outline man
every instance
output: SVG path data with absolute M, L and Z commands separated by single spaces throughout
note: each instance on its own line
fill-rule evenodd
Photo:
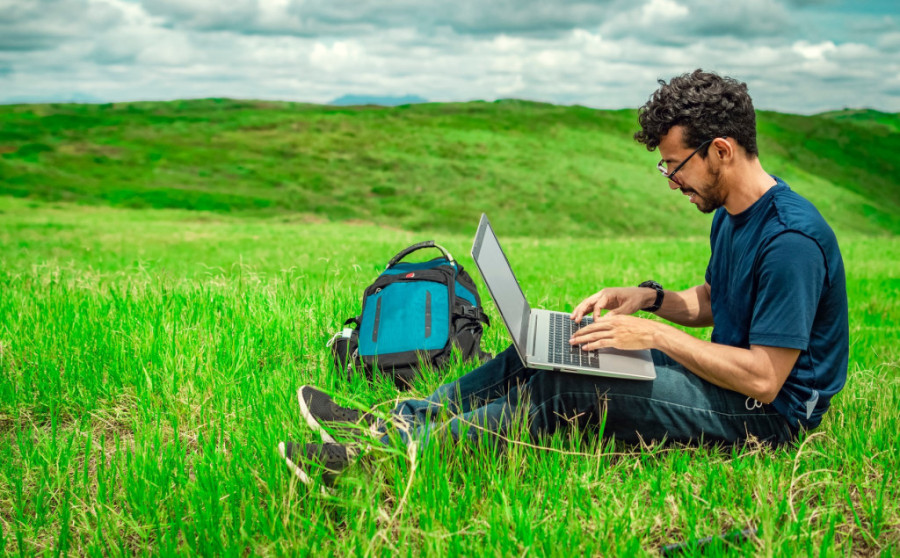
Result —
M 817 210 L 778 178 L 766 173 L 758 158 L 755 112 L 745 83 L 698 70 L 661 84 L 639 112 L 640 131 L 634 137 L 650 150 L 659 149 L 662 159 L 657 167 L 672 190 L 680 191 L 703 213 L 715 212 L 710 234 L 711 254 L 703 284 L 680 292 L 666 290 L 651 280 L 638 287 L 606 288 L 581 302 L 571 315 L 575 321 L 592 312 L 595 322 L 577 331 L 570 342 L 589 350 L 611 347 L 630 350 L 651 349 L 658 376 L 653 382 L 632 381 L 525 368 L 512 348 L 425 399 L 402 401 L 384 424 L 375 421 L 372 416 L 338 406 L 326 394 L 306 385 L 298 391 L 302 415 L 326 443 L 306 445 L 280 444 L 281 454 L 302 479 L 310 480 L 305 470 L 312 464 L 321 464 L 329 477 L 341 471 L 355 454 L 354 447 L 338 444 L 331 434 L 347 434 L 350 424 L 366 425 L 365 433 L 390 444 L 389 432 L 399 424 L 399 437 L 405 442 L 425 440 L 439 427 L 454 437 L 478 439 L 505 434 L 515 416 L 525 416 L 532 436 L 544 435 L 564 427 L 598 425 L 605 416 L 604 435 L 627 441 L 656 440 L 741 443 L 750 437 L 777 445 L 794 440 L 801 428 L 816 428 L 828 408 L 830 399 L 844 386 L 848 362 L 849 331 L 844 266 L 834 234 Z M 714 326 L 711 342 L 703 341 L 665 323 L 634 316 L 641 309 L 685 327 Z

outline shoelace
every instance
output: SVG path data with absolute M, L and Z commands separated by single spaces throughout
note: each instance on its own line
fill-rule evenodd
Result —
M 745 407 L 748 411 L 752 411 L 759 408 L 763 408 L 763 404 L 757 400 L 751 397 L 747 397 L 745 401 Z
M 359 410 L 343 407 L 335 403 L 331 411 L 335 416 L 341 418 L 343 422 L 348 422 L 366 425 L 374 424 L 375 420 L 371 413 L 363 413 Z

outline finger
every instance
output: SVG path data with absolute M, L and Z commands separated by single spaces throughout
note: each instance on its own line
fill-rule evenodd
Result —
M 575 321 L 580 321 L 584 317 L 585 313 L 590 311 L 591 309 L 595 307 L 597 296 L 596 294 L 589 297 L 583 301 L 576 307 L 571 316 L 571 319 Z
M 612 335 L 611 331 L 601 323 L 596 328 L 593 323 L 574 333 L 570 340 L 570 345 L 582 345 L 598 339 L 607 337 Z
M 581 345 L 592 340 L 592 336 L 588 333 L 580 333 L 582 334 L 575 333 L 569 340 L 569 344 L 574 346 L 575 345 Z
M 612 339 L 598 339 L 585 344 L 581 346 L 582 350 L 587 351 L 593 351 L 608 348 L 613 346 L 613 342 Z
M 593 316 L 594 320 L 599 319 L 603 310 L 605 309 L 609 302 L 609 298 L 605 295 L 602 295 L 597 301 L 593 308 Z
M 601 322 L 593 322 L 577 330 L 573 333 L 572 338 L 586 335 L 603 329 L 607 329 L 607 325 Z
M 588 310 L 587 305 L 589 299 L 582 302 L 575 308 L 570 316 L 570 319 L 579 321 L 583 316 L 584 312 Z
M 573 346 L 577 346 L 583 348 L 587 345 L 594 342 L 598 341 L 600 338 L 595 334 L 590 334 L 588 335 L 584 335 L 577 338 L 573 338 L 569 343 Z

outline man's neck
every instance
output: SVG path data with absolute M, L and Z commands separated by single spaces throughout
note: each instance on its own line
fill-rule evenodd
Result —
M 728 194 L 725 204 L 725 209 L 729 214 L 734 215 L 741 213 L 750 207 L 770 189 L 776 185 L 776 181 L 763 169 L 758 158 L 754 157 L 741 163 L 730 169 L 729 176 L 725 177 L 728 182 Z

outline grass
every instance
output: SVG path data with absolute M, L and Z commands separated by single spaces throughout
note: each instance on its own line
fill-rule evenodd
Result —
M 283 103 L 208 99 L 192 101 L 90 105 L 0 105 L 0 194 L 44 200 L 133 208 L 176 208 L 270 216 L 304 214 L 313 219 L 337 222 L 362 221 L 408 229 L 472 235 L 480 213 L 486 210 L 507 234 L 561 237 L 707 235 L 708 225 L 689 204 L 655 204 L 665 187 L 655 168 L 658 158 L 630 139 L 637 126 L 635 110 L 605 111 L 509 100 L 492 103 L 426 104 L 397 107 L 336 107 Z M 900 115 L 847 110 L 813 117 L 761 112 L 758 117 L 764 168 L 786 179 L 793 188 L 810 199 L 836 228 L 867 234 L 900 234 L 900 187 L 896 153 L 900 152 Z
M 437 443 L 417 457 L 389 449 L 377 451 L 342 476 L 331 495 L 308 489 L 293 479 L 274 451 L 279 439 L 311 440 L 294 403 L 295 387 L 309 382 L 334 392 L 341 401 L 387 409 L 398 396 L 389 383 L 343 382 L 334 370 L 324 344 L 345 317 L 358 312 L 361 292 L 398 248 L 434 236 L 382 226 L 309 221 L 309 216 L 267 216 L 175 210 L 144 211 L 0 197 L 0 554 L 405 555 L 651 555 L 666 542 L 694 539 L 752 525 L 761 529 L 757 539 L 733 546 L 715 545 L 707 554 L 780 555 L 895 555 L 900 549 L 900 450 L 898 446 L 900 291 L 900 243 L 895 236 L 873 238 L 845 228 L 838 233 L 847 267 L 852 342 L 849 380 L 820 427 L 790 448 L 623 447 L 592 432 L 571 432 L 531 441 L 523 431 L 513 435 L 508 450 Z M 668 238 L 514 236 L 497 224 L 524 290 L 535 305 L 566 309 L 602 285 L 633 284 L 652 276 L 674 289 L 700 282 L 709 253 L 705 233 Z M 478 277 L 468 255 L 470 235 L 440 232 L 435 236 Z M 456 362 L 448 371 L 421 379 L 411 393 L 420 397 L 472 367 Z M 486 333 L 482 347 L 496 353 L 508 345 L 508 336 L 497 324 Z

